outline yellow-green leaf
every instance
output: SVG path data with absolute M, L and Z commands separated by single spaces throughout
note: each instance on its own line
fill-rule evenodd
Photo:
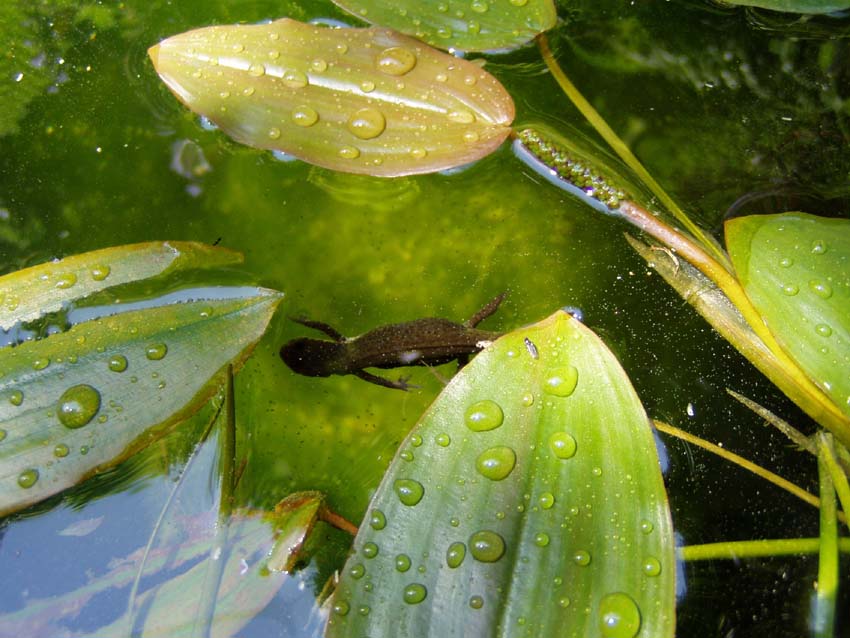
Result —
M 838 408 L 850 417 L 850 220 L 824 218 L 802 213 L 786 213 L 777 215 L 740 217 L 726 223 L 726 242 L 737 274 L 748 296 L 777 340 L 802 369 L 835 403 Z
M 193 242 L 148 242 L 93 251 L 42 264 L 11 273 L 0 278 L 0 329 L 8 330 L 17 323 L 26 323 L 48 313 L 60 310 L 67 302 L 84 298 L 96 292 L 128 282 L 199 267 L 208 268 L 242 262 L 242 256 L 234 251 Z
M 235 140 L 259 148 L 283 151 L 311 163 L 340 171 L 381 176 L 391 176 L 438 171 L 477 160 L 495 150 L 509 134 L 514 114 L 513 101 L 498 81 L 476 64 L 442 53 L 419 41 L 387 29 L 336 29 L 284 19 L 267 24 L 206 27 L 176 35 L 150 48 L 149 53 L 158 74 L 176 96 L 192 110 L 210 119 Z
M 416 37 L 440 48 L 452 48 L 465 51 L 483 51 L 512 49 L 527 43 L 537 35 L 554 27 L 557 20 L 556 8 L 552 0 L 396 0 L 391 2 L 384 0 L 334 0 L 335 4 L 372 24 L 389 27 Z
M 370 505 L 333 598 L 327 632 L 329 636 L 481 636 L 671 637 L 674 632 L 674 549 L 671 520 L 652 431 L 646 415 L 622 368 L 597 336 L 568 314 L 560 311 L 540 323 L 514 331 L 485 349 L 451 381 L 401 446 Z

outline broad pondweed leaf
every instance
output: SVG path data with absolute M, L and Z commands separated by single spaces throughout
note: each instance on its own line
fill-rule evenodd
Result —
M 802 213 L 786 213 L 775 215 L 741 217 L 728 221 L 725 228 L 727 246 L 738 276 L 748 296 L 777 340 L 816 384 L 820 386 L 844 414 L 850 416 L 850 286 L 850 220 L 824 218 Z
M 209 268 L 242 262 L 242 256 L 237 252 L 193 242 L 150 242 L 93 251 L 42 264 L 11 273 L 0 278 L 0 329 L 7 331 L 14 326 L 34 320 L 43 315 L 60 310 L 68 302 L 81 299 L 102 290 L 132 281 L 199 267 Z
M 482 636 L 670 637 L 674 631 L 674 552 L 670 514 L 650 423 L 622 368 L 596 335 L 561 310 L 540 323 L 509 333 L 484 350 L 450 382 L 401 446 L 372 501 L 331 603 L 327 632 L 329 636 Z
M 125 611 L 108 617 L 100 608 L 92 615 L 109 623 L 105 626 L 90 630 L 86 634 L 105 638 L 135 636 L 170 638 L 199 635 L 194 632 L 203 580 L 210 566 L 216 520 L 215 511 L 181 521 L 181 534 L 171 537 L 173 544 L 157 547 L 146 555 L 145 579 L 137 597 L 135 617 L 129 619 Z M 298 524 L 292 520 L 304 518 L 299 508 L 269 513 L 237 509 L 229 523 L 228 542 L 220 558 L 225 561 L 217 594 L 211 636 L 234 636 L 265 607 L 289 576 L 271 565 L 272 557 L 290 552 L 293 548 L 286 546 Z M 128 556 L 110 561 L 110 571 L 101 574 L 79 589 L 57 596 L 39 599 L 32 597 L 20 611 L 0 615 L 0 636 L 21 636 L 80 635 L 74 631 L 80 626 L 80 617 L 98 605 L 97 598 L 113 591 L 129 590 L 137 576 L 144 547 Z
M 383 0 L 333 0 L 335 4 L 354 15 L 373 24 L 392 28 L 444 49 L 450 48 L 466 51 L 484 51 L 513 49 L 529 42 L 537 35 L 554 27 L 557 20 L 556 8 L 552 0 L 397 0 L 390 2 Z
M 758 7 L 775 11 L 809 14 L 824 14 L 836 12 L 850 8 L 850 1 L 846 0 L 734 0 L 726 0 L 727 4 Z
M 387 29 L 339 29 L 282 19 L 268 24 L 205 27 L 174 36 L 150 48 L 149 54 L 159 75 L 177 97 L 193 111 L 210 119 L 235 140 L 258 148 L 282 151 L 314 164 L 340 171 L 381 176 L 392 176 L 439 171 L 472 162 L 493 152 L 509 134 L 514 112 L 513 100 L 499 82 L 476 64 L 442 53 L 419 41 Z
M 217 374 L 231 361 L 238 367 L 263 333 L 282 295 L 262 288 L 226 287 L 200 290 L 193 301 L 144 308 L 85 321 L 61 333 L 0 350 L 0 516 L 15 511 L 64 490 L 96 472 L 123 459 L 196 411 L 218 386 Z

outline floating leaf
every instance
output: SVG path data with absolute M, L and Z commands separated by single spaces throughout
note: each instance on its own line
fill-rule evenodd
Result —
M 203 266 L 207 268 L 241 262 L 243 256 L 233 251 L 192 242 L 150 242 L 126 246 L 108 248 L 49 262 L 8 274 L 0 279 L 0 329 L 8 330 L 18 323 L 26 323 L 48 313 L 58 311 L 71 300 L 83 298 L 101 290 L 132 281 L 144 279 L 159 275 Z
M 0 350 L 0 516 L 41 500 L 130 455 L 172 424 L 189 416 L 213 393 L 216 384 L 210 379 L 230 361 L 241 363 L 262 334 L 281 296 L 277 292 L 255 288 L 219 288 L 215 297 L 131 311 L 77 324 L 68 331 Z
M 776 11 L 809 14 L 823 14 L 836 12 L 850 8 L 850 3 L 846 0 L 841 0 L 837 1 L 833 0 L 725 0 L 728 4 L 759 7 Z
M 159 76 L 185 105 L 219 125 L 231 137 L 253 147 L 283 151 L 317 165 L 341 171 L 381 176 L 391 176 L 438 171 L 477 160 L 495 150 L 509 134 L 514 114 L 514 103 L 499 82 L 475 64 L 444 54 L 412 38 L 384 29 L 336 29 L 284 19 L 267 24 L 205 27 L 168 38 L 148 51 Z
M 467 51 L 483 51 L 512 49 L 527 43 L 537 35 L 554 27 L 557 20 L 556 8 L 552 0 L 398 0 L 391 2 L 383 0 L 334 0 L 335 4 L 356 16 L 373 24 L 389 27 L 416 37 L 440 48 L 451 48 Z
M 846 415 L 850 416 L 850 279 L 850 220 L 824 218 L 801 213 L 785 213 L 777 215 L 740 217 L 726 223 L 726 241 L 736 272 L 749 297 L 780 344 Z
M 674 626 L 674 562 L 671 520 L 649 421 L 622 368 L 600 340 L 577 320 L 560 311 L 542 322 L 510 333 L 482 352 L 451 381 L 401 446 L 375 496 L 334 595 L 328 627 L 329 636 L 596 636 L 673 636 Z

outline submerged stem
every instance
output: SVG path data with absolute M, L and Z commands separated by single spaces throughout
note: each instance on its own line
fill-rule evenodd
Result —
M 838 588 L 839 558 L 836 495 L 829 467 L 825 459 L 827 452 L 826 447 L 829 441 L 829 435 L 818 436 L 818 462 L 821 506 L 820 513 L 820 533 L 817 590 L 812 605 L 811 630 L 816 638 L 831 638 L 834 634 L 837 592 Z
M 546 35 L 541 33 L 536 40 L 543 59 L 552 75 L 567 96 L 605 141 L 649 188 L 661 202 L 686 229 L 713 255 L 715 260 L 728 272 L 732 269 L 728 256 L 704 231 L 695 224 L 652 176 L 624 142 L 612 129 L 569 79 L 560 67 L 551 52 Z
M 797 539 L 769 539 L 749 541 L 736 541 L 691 545 L 678 548 L 678 555 L 681 560 L 690 561 L 721 559 L 732 559 L 781 556 L 788 555 L 801 555 L 818 553 L 820 546 L 820 538 L 799 538 Z M 850 554 L 850 538 L 839 538 L 838 547 L 839 551 L 845 554 Z

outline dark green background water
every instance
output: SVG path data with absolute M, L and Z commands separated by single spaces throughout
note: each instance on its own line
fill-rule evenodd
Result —
M 391 392 L 349 376 L 318 380 L 294 375 L 276 357 L 281 342 L 306 331 L 286 319 L 299 314 L 329 322 L 350 336 L 382 324 L 429 315 L 464 320 L 494 295 L 508 289 L 508 298 L 486 327 L 505 329 L 538 320 L 562 305 L 580 306 L 587 324 L 603 336 L 625 366 L 650 414 L 717 441 L 816 491 L 816 464 L 724 394 L 725 386 L 744 393 L 809 431 L 812 425 L 646 268 L 623 240 L 624 224 L 599 215 L 543 181 L 515 158 L 508 147 L 458 173 L 387 180 L 343 175 L 238 146 L 185 110 L 158 80 L 145 54 L 148 46 L 171 34 L 213 23 L 254 22 L 279 17 L 348 19 L 328 1 L 199 1 L 5 1 L 0 14 L 0 273 L 85 250 L 155 239 L 188 239 L 224 245 L 246 253 L 245 267 L 230 277 L 285 291 L 281 310 L 238 381 L 239 454 L 249 460 L 240 487 L 240 503 L 268 507 L 296 489 L 322 489 L 339 512 L 357 522 L 398 443 L 439 390 L 441 384 L 428 369 L 414 371 L 412 393 Z M 559 3 L 561 22 L 549 38 L 567 73 L 677 200 L 706 227 L 718 232 L 724 215 L 795 210 L 842 215 L 849 211 L 850 18 L 832 17 L 808 21 L 697 2 L 605 2 Z M 147 542 L 170 482 L 197 431 L 189 426 L 146 456 L 38 510 L 38 515 L 7 521 L 0 528 L 0 613 L 20 609 L 27 600 L 71 590 L 113 558 L 125 555 Z M 805 636 L 817 565 L 814 557 L 689 564 L 679 614 L 679 636 Z M 771 486 L 696 449 L 672 440 L 667 478 L 675 526 L 685 543 L 817 535 L 817 512 Z M 515 96 L 519 123 L 545 122 L 569 134 L 590 131 L 551 80 L 533 46 L 507 55 L 489 56 L 487 67 Z M 301 635 L 315 591 L 344 555 L 344 537 L 335 535 L 303 577 L 307 588 L 287 587 L 242 636 Z M 101 526 L 85 537 L 57 535 L 70 524 L 103 516 Z M 84 618 L 76 629 L 98 626 L 96 618 Z

